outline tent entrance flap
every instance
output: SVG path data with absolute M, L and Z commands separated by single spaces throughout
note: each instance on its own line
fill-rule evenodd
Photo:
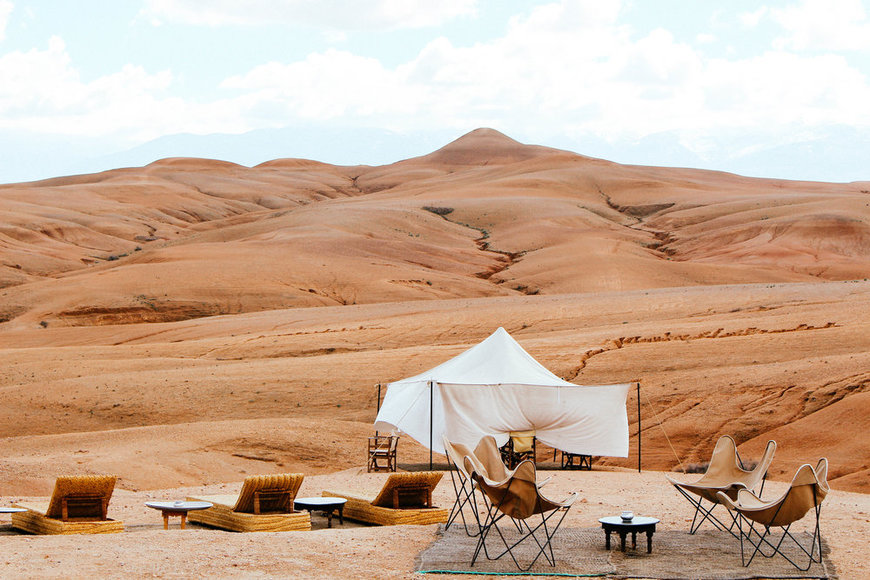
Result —
M 376 429 L 399 430 L 430 449 L 430 464 L 432 452 L 444 453 L 442 437 L 473 447 L 483 435 L 495 435 L 500 445 L 505 444 L 511 431 L 534 431 L 538 440 L 547 445 L 572 453 L 590 455 L 628 457 L 628 423 L 626 409 L 626 398 L 630 385 L 579 386 L 561 379 L 539 364 L 501 328 L 483 342 L 425 373 L 389 384 L 388 389 L 376 421 Z

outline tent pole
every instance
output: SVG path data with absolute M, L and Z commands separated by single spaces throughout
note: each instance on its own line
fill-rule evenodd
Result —
M 380 407 L 381 401 L 381 383 L 378 383 L 377 386 L 378 390 L 377 403 L 377 413 L 379 414 Z M 377 430 L 376 429 L 375 436 L 377 437 L 379 434 Z
M 433 467 L 433 449 L 432 451 L 433 443 L 433 414 L 434 416 L 433 405 L 434 396 L 433 393 L 434 390 L 433 385 L 433 381 L 429 381 L 430 397 L 430 431 L 429 435 L 430 443 L 429 447 L 430 451 L 429 456 L 429 470 L 432 471 Z
M 637 411 L 638 433 L 638 472 L 641 473 L 641 456 L 642 458 L 641 449 L 641 412 L 640 389 L 640 383 L 638 382 L 636 383 Z

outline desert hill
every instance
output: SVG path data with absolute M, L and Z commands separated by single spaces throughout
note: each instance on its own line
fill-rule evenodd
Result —
M 359 465 L 376 406 L 374 385 L 414 374 L 464 350 L 502 325 L 530 352 L 560 376 L 582 384 L 641 380 L 645 467 L 664 470 L 706 458 L 718 433 L 733 433 L 750 457 L 772 436 L 781 443 L 774 473 L 787 479 L 797 464 L 828 454 L 835 486 L 868 492 L 870 321 L 870 182 L 839 184 L 756 179 L 700 170 L 628 166 L 545 147 L 524 145 L 490 129 L 480 129 L 426 156 L 379 167 L 340 167 L 307 160 L 276 160 L 251 168 L 220 161 L 181 158 L 96 174 L 0 186 L 0 349 L 6 362 L 0 376 L 5 485 L 45 482 L 70 456 L 83 471 L 119 471 L 128 486 L 142 488 L 233 481 L 243 472 L 293 470 L 316 472 Z M 158 467 L 130 469 L 145 447 L 159 454 Z M 429 455 L 411 442 L 403 443 L 401 461 L 420 462 Z M 600 462 L 632 466 L 633 458 Z

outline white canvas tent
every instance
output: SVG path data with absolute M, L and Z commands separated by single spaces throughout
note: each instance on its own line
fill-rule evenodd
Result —
M 511 431 L 534 430 L 539 441 L 566 452 L 589 455 L 628 457 L 628 423 L 626 411 L 626 397 L 630 385 L 581 386 L 564 381 L 545 368 L 523 349 L 502 327 L 481 343 L 429 371 L 390 384 L 375 423 L 376 430 L 403 432 L 435 452 L 444 453 L 442 437 L 473 447 L 483 435 L 494 435 L 500 446 L 506 443 Z

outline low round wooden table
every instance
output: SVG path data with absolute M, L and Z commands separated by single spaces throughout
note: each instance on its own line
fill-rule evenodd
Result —
M 0 513 L 4 514 L 19 513 L 29 511 L 25 508 L 9 507 L 0 507 Z
M 620 535 L 621 549 L 624 553 L 626 549 L 626 537 L 629 532 L 632 536 L 632 548 L 636 550 L 636 537 L 638 533 L 646 533 L 647 537 L 647 552 L 651 554 L 652 546 L 652 537 L 655 532 L 655 526 L 660 520 L 650 517 L 635 516 L 633 519 L 627 521 L 618 516 L 608 516 L 599 520 L 606 535 L 606 549 L 611 550 L 610 537 L 611 533 L 615 532 Z
M 327 517 L 328 523 L 328 527 L 331 528 L 333 511 L 337 510 L 340 522 L 343 526 L 343 509 L 347 500 L 345 498 L 331 497 L 308 497 L 304 498 L 298 498 L 294 500 L 294 509 L 304 509 L 310 512 L 315 511 L 323 511 Z
M 186 518 L 189 511 L 201 510 L 213 507 L 213 503 L 202 501 L 151 501 L 144 504 L 150 508 L 160 510 L 162 514 L 164 523 L 164 529 L 168 529 L 168 520 L 170 516 L 181 516 L 181 529 L 185 529 Z

